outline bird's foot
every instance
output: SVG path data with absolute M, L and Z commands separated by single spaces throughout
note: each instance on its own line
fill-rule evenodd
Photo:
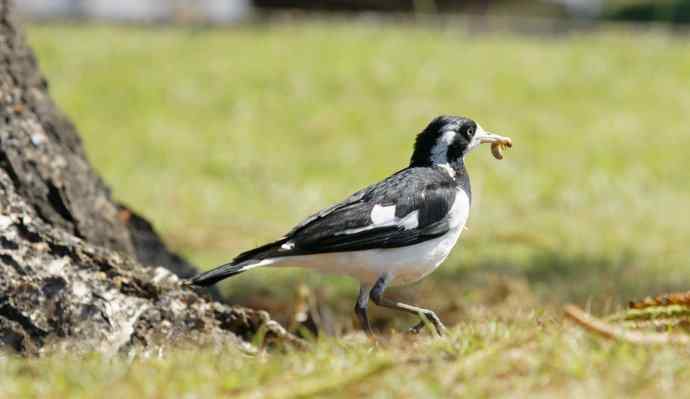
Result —
M 421 319 L 420 322 L 415 325 L 408 330 L 408 333 L 413 334 L 419 334 L 420 331 L 429 324 L 432 324 L 435 330 L 439 336 L 446 335 L 447 329 L 438 317 L 432 312 L 428 312 L 430 313 L 420 315 Z
M 409 334 L 413 334 L 418 335 L 422 328 L 423 328 L 426 326 L 426 322 L 423 320 L 417 324 L 408 329 L 407 331 Z

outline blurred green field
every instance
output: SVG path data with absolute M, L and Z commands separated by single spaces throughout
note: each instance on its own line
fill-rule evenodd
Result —
M 620 28 L 554 38 L 468 33 L 463 29 L 435 30 L 409 26 L 309 22 L 216 29 L 30 26 L 28 36 L 49 79 L 54 98 L 78 126 L 90 158 L 119 198 L 152 219 L 170 245 L 204 268 L 226 261 L 240 251 L 280 235 L 307 215 L 407 165 L 414 135 L 439 113 L 469 115 L 489 130 L 513 137 L 515 146 L 501 163 L 483 147 L 467 159 L 475 197 L 468 230 L 448 261 L 422 284 L 394 293 L 435 309 L 454 328 L 449 339 L 411 341 L 394 335 L 390 344 L 326 340 L 309 353 L 277 353 L 256 357 L 206 353 L 125 365 L 95 358 L 84 363 L 93 369 L 84 384 L 73 380 L 80 373 L 54 359 L 4 366 L 16 379 L 10 389 L 0 382 L 0 396 L 31 392 L 39 397 L 92 396 L 103 388 L 152 398 L 193 391 L 206 398 L 244 392 L 256 382 L 305 394 L 335 389 L 340 396 L 370 393 L 380 397 L 443 397 L 447 395 L 504 396 L 566 394 L 572 396 L 642 396 L 676 393 L 688 376 L 687 350 L 652 350 L 598 342 L 560 323 L 560 304 L 573 301 L 600 312 L 617 309 L 629 299 L 690 287 L 690 186 L 688 116 L 690 112 L 690 41 L 661 32 L 634 32 Z M 221 284 L 232 301 L 265 308 L 284 321 L 300 282 L 305 281 L 347 330 L 357 285 L 352 281 L 296 270 L 256 270 Z M 380 328 L 403 328 L 414 319 L 381 310 L 373 314 Z M 28 383 L 37 375 L 60 382 L 40 389 Z M 150 367 L 150 378 L 132 375 Z

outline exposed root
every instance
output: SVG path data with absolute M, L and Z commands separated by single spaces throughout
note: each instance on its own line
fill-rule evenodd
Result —
M 633 331 L 604 321 L 591 315 L 574 305 L 566 305 L 564 309 L 566 317 L 570 319 L 582 327 L 589 331 L 609 339 L 639 345 L 661 345 L 665 344 L 684 345 L 690 344 L 690 336 L 679 334 L 671 334 L 647 332 Z

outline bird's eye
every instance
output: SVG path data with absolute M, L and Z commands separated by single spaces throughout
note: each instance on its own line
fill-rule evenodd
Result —
M 475 129 L 471 127 L 467 129 L 466 133 L 469 139 L 473 137 L 475 133 Z

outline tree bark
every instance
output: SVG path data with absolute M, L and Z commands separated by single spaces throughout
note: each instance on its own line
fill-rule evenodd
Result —
M 150 223 L 127 207 L 114 201 L 108 187 L 90 165 L 75 127 L 57 107 L 49 96 L 48 83 L 39 70 L 36 59 L 17 27 L 9 0 L 0 0 L 0 348 L 26 354 L 39 354 L 53 348 L 65 348 L 112 353 L 140 347 L 151 348 L 189 340 L 201 343 L 247 345 L 243 340 L 253 335 L 261 325 L 266 325 L 270 336 L 293 340 L 291 336 L 263 312 L 216 303 L 184 287 L 179 278 L 194 274 L 196 269 L 165 246 Z

